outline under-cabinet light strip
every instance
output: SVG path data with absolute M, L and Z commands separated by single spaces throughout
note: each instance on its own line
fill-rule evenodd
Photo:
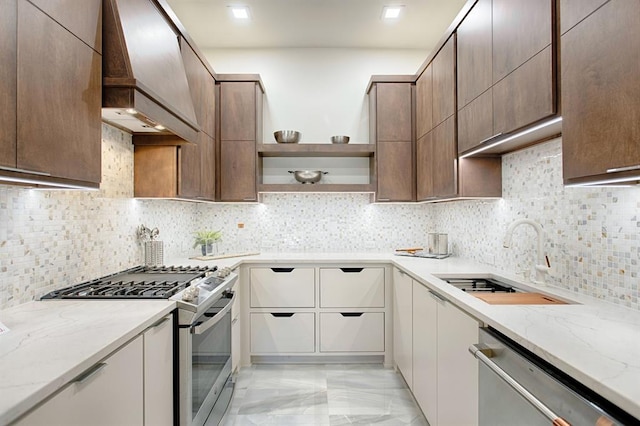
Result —
M 552 125 L 562 121 L 562 117 L 558 117 L 553 119 L 530 128 L 517 133 L 506 138 L 495 142 L 485 146 L 480 147 L 462 155 L 460 158 L 463 159 L 485 151 L 510 141 L 523 136 L 544 128 Z
M 17 178 L 0 176 L 0 183 L 5 182 L 19 183 L 37 185 L 43 185 L 48 187 L 46 188 L 31 188 L 34 189 L 52 190 L 55 189 L 71 189 L 88 190 L 92 190 L 97 191 L 97 188 L 86 187 L 78 185 L 67 184 L 51 182 L 46 181 L 42 180 L 23 178 Z

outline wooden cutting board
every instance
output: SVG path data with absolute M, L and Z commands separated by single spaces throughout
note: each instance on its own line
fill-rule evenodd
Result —
M 472 295 L 484 301 L 489 304 L 500 305 L 556 305 L 567 304 L 567 303 L 549 296 L 539 293 L 487 293 L 473 294 Z

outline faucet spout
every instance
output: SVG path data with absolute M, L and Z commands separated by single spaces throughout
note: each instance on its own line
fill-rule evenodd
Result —
M 503 248 L 508 248 L 511 246 L 514 230 L 521 225 L 530 225 L 536 231 L 537 237 L 537 263 L 534 268 L 535 269 L 536 277 L 533 281 L 534 283 L 544 285 L 546 275 L 550 269 L 544 253 L 544 243 L 545 231 L 539 223 L 530 219 L 517 219 L 510 224 L 507 230 L 503 243 Z

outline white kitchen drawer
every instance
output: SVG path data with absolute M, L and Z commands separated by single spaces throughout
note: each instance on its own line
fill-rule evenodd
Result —
M 256 308 L 287 308 L 291 307 L 298 308 L 311 308 L 315 307 L 315 272 L 313 268 L 251 268 L 250 273 L 250 306 Z
M 320 313 L 320 352 L 384 352 L 385 348 L 385 343 L 384 334 L 385 330 L 384 319 L 384 312 L 367 313 Z
M 375 268 L 320 268 L 320 306 L 323 308 L 351 308 L 366 307 L 383 308 L 385 305 L 385 277 L 384 268 L 379 267 Z
M 251 353 L 256 354 L 297 353 L 313 353 L 315 349 L 315 313 L 250 313 Z

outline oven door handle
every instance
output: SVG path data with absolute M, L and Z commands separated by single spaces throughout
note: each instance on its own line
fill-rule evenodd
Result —
M 532 394 L 512 377 L 494 362 L 489 358 L 493 357 L 493 352 L 483 345 L 470 345 L 469 352 L 476 358 L 496 374 L 536 409 L 551 421 L 553 426 L 571 426 L 570 423 L 563 419 L 555 413 L 541 401 Z
M 233 295 L 227 304 L 217 313 L 213 317 L 206 321 L 196 326 L 192 326 L 191 331 L 192 334 L 200 335 L 218 323 L 231 309 L 234 302 L 236 298 L 237 293 L 232 291 Z

